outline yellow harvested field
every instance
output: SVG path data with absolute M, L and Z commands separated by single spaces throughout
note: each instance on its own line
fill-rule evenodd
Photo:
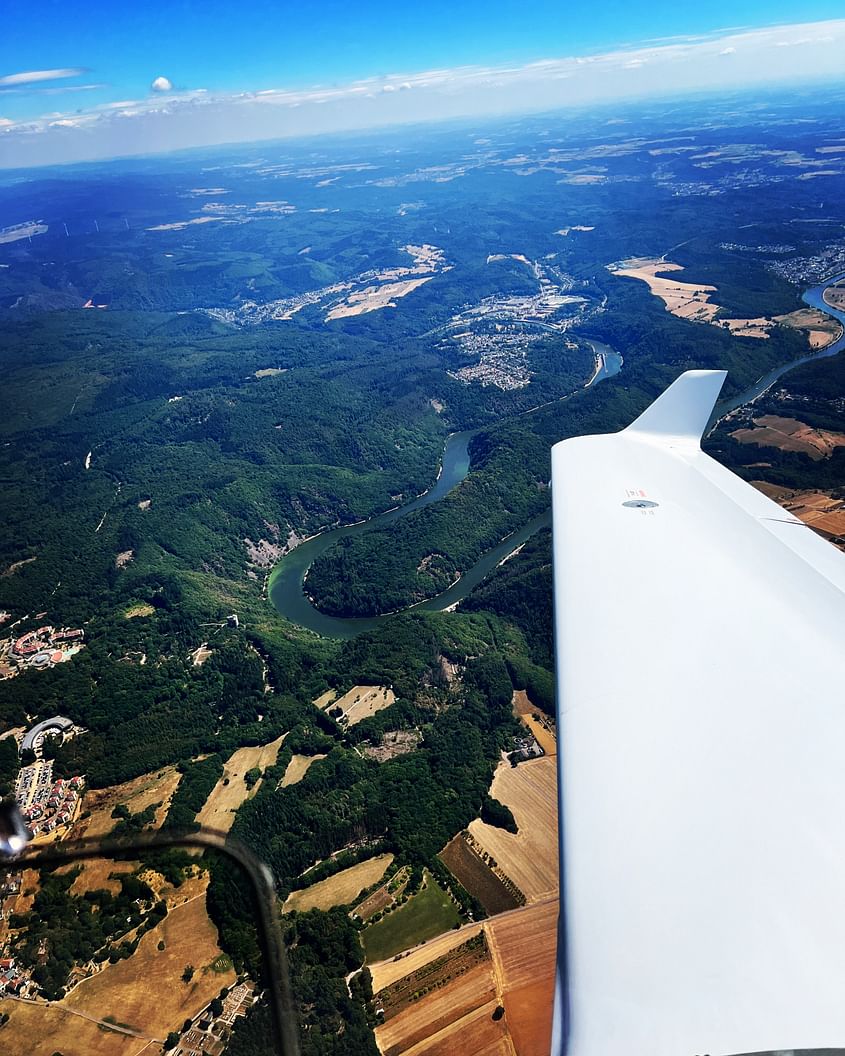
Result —
M 523 909 L 492 920 L 485 926 L 506 1011 L 505 1016 L 514 1050 L 519 1056 L 546 1056 L 550 1048 L 557 933 L 558 901 L 554 899 L 546 903 Z
M 539 709 L 532 704 L 525 691 L 515 691 L 513 695 L 513 704 L 514 712 L 527 727 L 547 756 L 556 756 L 557 752 L 556 736 L 554 732 L 554 722 Z M 535 719 L 533 715 L 538 715 L 540 719 Z
M 796 419 L 772 415 L 766 415 L 755 419 L 752 423 L 752 428 L 737 430 L 729 434 L 740 443 L 754 444 L 807 454 L 811 459 L 818 461 L 831 456 L 837 447 L 845 445 L 845 433 L 814 428 Z
M 378 1048 L 387 1056 L 401 1053 L 415 1056 L 435 1052 L 460 1052 L 462 1056 L 471 1056 L 483 1052 L 508 1051 L 489 1047 L 505 1037 L 507 1028 L 503 1020 L 493 1021 L 491 1017 L 497 1003 L 496 982 L 489 960 L 455 979 L 404 1010 L 375 1029 Z
M 823 291 L 823 299 L 830 307 L 841 310 L 845 309 L 845 286 L 836 284 L 828 287 Z
M 307 756 L 294 754 L 291 759 L 287 767 L 281 783 L 281 787 L 287 787 L 297 783 L 304 777 L 311 765 L 319 760 L 326 758 L 326 754 L 317 754 L 313 756 Z
M 802 308 L 787 314 L 775 316 L 774 321 L 786 326 L 804 331 L 807 335 L 812 349 L 820 349 L 833 341 L 842 333 L 842 328 L 839 322 L 820 310 L 813 308 Z M 824 292 L 827 301 L 827 294 L 831 288 Z M 836 307 L 835 303 L 830 306 Z
M 248 771 L 257 768 L 263 771 L 275 764 L 286 733 L 264 746 L 247 747 L 236 750 L 225 764 L 223 774 L 218 781 L 196 819 L 202 826 L 226 833 L 232 828 L 236 812 L 246 799 L 255 794 L 260 786 L 260 779 L 250 791 L 245 784 L 245 776 Z
M 351 726 L 391 705 L 396 699 L 393 690 L 386 687 L 377 686 L 357 685 L 333 704 L 333 708 L 340 707 L 343 713 L 340 720 Z
M 82 863 L 82 870 L 71 885 L 70 894 L 80 896 L 89 891 L 100 890 L 106 890 L 114 894 L 118 893 L 121 887 L 119 875 L 130 873 L 137 867 L 138 862 L 120 861 L 107 858 L 87 861 Z M 68 870 L 63 869 L 58 871 L 63 872 Z
M 154 607 L 146 603 L 138 603 L 127 608 L 124 612 L 124 618 L 129 619 L 140 617 L 146 617 L 152 615 L 155 611 Z
M 146 1049 L 145 1056 L 157 1056 L 159 1047 L 142 1039 L 106 1029 L 58 1005 L 34 1004 L 28 1001 L 0 1000 L 0 1010 L 10 1017 L 0 1036 L 4 1056 L 53 1056 L 58 1051 L 73 1056 L 138 1056 Z
M 402 281 L 373 286 L 351 293 L 347 299 L 330 310 L 326 316 L 326 321 L 364 314 L 372 311 L 395 306 L 395 300 L 406 296 L 420 286 L 429 281 L 434 276 L 427 276 Z
M 751 481 L 756 488 L 778 503 L 809 526 L 828 536 L 835 537 L 845 536 L 845 501 L 823 492 L 810 490 L 798 491 L 760 481 Z M 845 544 L 839 548 L 845 549 Z
M 371 966 L 375 994 L 436 961 L 484 929 L 490 957 L 483 964 L 428 993 L 375 1029 L 376 1039 L 380 1052 L 386 1056 L 466 1056 L 547 1056 L 550 1047 L 557 932 L 558 900 L 556 895 L 543 902 L 509 912 L 426 943 L 399 960 Z M 496 1022 L 491 1018 L 496 1006 L 502 1004 L 506 1015 Z
M 557 892 L 558 882 L 557 777 L 555 758 L 547 756 L 524 762 L 515 767 L 504 761 L 496 769 L 489 794 L 510 808 L 518 825 L 518 832 L 514 834 L 476 819 L 469 824 L 469 831 L 482 848 L 491 855 L 499 867 L 522 892 L 530 904 Z
M 652 294 L 663 300 L 667 311 L 679 317 L 704 322 L 712 322 L 720 307 L 710 301 L 710 294 L 716 291 L 716 287 L 704 284 L 696 284 L 686 283 L 664 277 L 663 273 L 684 270 L 681 265 L 651 258 L 635 258 L 621 262 L 621 266 L 614 266 L 609 268 L 614 274 L 639 280 L 647 284 Z
M 465 926 L 458 930 L 449 931 L 414 948 L 398 960 L 394 958 L 368 965 L 372 976 L 374 993 L 381 990 L 426 964 L 442 956 L 471 939 L 481 931 L 482 923 Z
M 71 832 L 72 839 L 107 835 L 114 827 L 117 821 L 110 815 L 117 805 L 125 805 L 131 813 L 139 813 L 155 803 L 161 804 L 156 813 L 153 827 L 158 828 L 164 821 L 173 795 L 179 783 L 181 776 L 173 765 L 153 773 L 147 774 L 115 786 L 85 792 L 83 798 L 83 812 L 90 811 L 91 817 L 78 820 Z
M 282 912 L 305 911 L 314 908 L 326 910 L 335 906 L 351 904 L 363 891 L 379 881 L 393 860 L 393 854 L 383 854 L 345 869 L 311 886 L 291 893 L 284 904 Z
M 335 699 L 337 695 L 336 690 L 328 690 L 313 701 L 313 704 L 321 710 L 325 710 Z
M 217 931 L 207 916 L 205 892 L 171 910 L 163 921 L 142 937 L 135 953 L 126 960 L 107 965 L 102 971 L 78 984 L 61 1004 L 100 1020 L 107 1016 L 145 1035 L 164 1039 L 169 1031 L 180 1028 L 185 1019 L 194 1015 L 225 986 L 231 986 L 236 978 L 235 970 L 214 971 L 211 966 L 221 954 L 217 939 Z M 183 982 L 181 977 L 186 965 L 194 965 L 195 972 L 190 982 Z M 158 950 L 159 941 L 166 943 L 163 951 Z
M 752 319 L 720 319 L 720 325 L 729 330 L 732 335 L 762 339 L 769 339 L 773 322 L 765 317 L 759 317 Z

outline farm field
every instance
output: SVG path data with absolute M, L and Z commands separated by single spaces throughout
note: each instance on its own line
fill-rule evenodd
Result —
M 464 888 L 480 902 L 490 916 L 518 907 L 519 903 L 516 897 L 484 861 L 470 848 L 462 835 L 458 833 L 440 853 L 439 857 Z
M 100 890 L 104 889 L 116 894 L 120 889 L 120 881 L 117 877 L 121 874 L 131 873 L 137 866 L 138 862 L 120 861 L 108 858 L 90 860 L 80 864 L 82 870 L 71 885 L 70 892 L 74 895 L 83 895 L 88 891 Z M 65 872 L 78 866 L 63 868 L 57 872 Z
M 309 756 L 294 754 L 291 758 L 281 782 L 281 787 L 288 787 L 297 783 L 303 779 L 311 765 L 319 760 L 326 758 L 326 754 L 318 754 Z
M 110 814 L 119 803 L 125 805 L 132 814 L 139 813 L 155 803 L 161 804 L 156 813 L 152 828 L 159 828 L 165 819 L 172 797 L 179 783 L 181 776 L 175 767 L 170 766 L 152 773 L 146 774 L 122 784 L 84 792 L 83 798 L 83 813 L 90 811 L 90 817 L 78 820 L 70 834 L 70 838 L 106 836 L 118 822 Z
M 430 874 L 425 872 L 425 886 L 404 905 L 390 913 L 380 921 L 367 927 L 361 935 L 368 962 L 382 960 L 450 929 L 459 921 L 458 909 Z
M 712 322 L 719 309 L 718 305 L 710 301 L 710 294 L 717 292 L 713 285 L 689 283 L 664 277 L 667 272 L 684 271 L 682 266 L 668 261 L 643 258 L 623 261 L 621 266 L 609 268 L 614 274 L 635 279 L 645 282 L 653 295 L 663 300 L 666 310 L 679 317 L 699 321 Z
M 236 750 L 224 765 L 223 775 L 212 790 L 202 809 L 195 818 L 202 826 L 225 832 L 230 830 L 235 818 L 235 813 L 245 800 L 256 793 L 261 783 L 260 779 L 251 790 L 246 787 L 245 778 L 247 772 L 255 768 L 264 770 L 275 763 L 286 734 L 263 746 L 247 747 Z
M 483 924 L 479 923 L 464 925 L 459 929 L 453 930 L 431 939 L 407 952 L 399 958 L 391 958 L 369 965 L 372 978 L 373 991 L 376 993 L 461 945 L 482 932 Z
M 555 899 L 488 922 L 485 927 L 496 967 L 505 1009 L 505 1018 L 515 1051 L 520 1056 L 547 1056 L 550 1046 L 559 900 Z
M 547 1056 L 550 1044 L 557 931 L 558 899 L 554 898 L 530 907 L 525 907 L 425 944 L 402 959 L 373 966 L 373 987 L 378 1001 L 385 991 L 387 1020 L 376 1028 L 376 1041 L 383 1056 L 452 1056 L 456 1052 L 469 1056 Z M 449 980 L 466 941 L 483 931 L 489 953 L 481 963 Z M 410 984 L 430 991 L 391 1017 L 387 1007 L 390 994 L 403 991 Z M 499 1004 L 504 1006 L 505 1016 L 496 1022 L 491 1016 Z
M 378 999 L 385 1022 L 402 1013 L 418 1001 L 421 995 L 443 988 L 480 965 L 492 966 L 485 934 L 480 933 L 465 939 L 461 944 L 437 958 L 431 960 L 379 992 Z
M 394 859 L 392 854 L 383 854 L 354 865 L 308 887 L 291 893 L 284 904 L 283 912 L 288 913 L 296 911 L 300 912 L 315 908 L 325 910 L 333 907 L 352 903 L 362 891 L 374 884 L 381 878 Z
M 355 686 L 331 705 L 332 713 L 337 708 L 341 708 L 342 714 L 340 720 L 351 726 L 390 706 L 395 700 L 395 693 L 388 687 L 359 685 Z
M 205 892 L 206 880 L 201 893 L 171 910 L 163 921 L 142 937 L 135 953 L 126 960 L 111 964 L 98 974 L 79 983 L 61 1003 L 68 1008 L 98 1019 L 110 1016 L 117 1022 L 146 1035 L 163 1039 L 169 1031 L 179 1028 L 186 1018 L 195 1014 L 225 986 L 231 986 L 237 977 L 231 967 L 221 972 L 210 967 L 221 956 L 216 929 L 207 916 Z M 79 1051 L 70 1035 L 63 1046 L 58 1038 L 53 1050 Z M 194 965 L 195 972 L 190 982 L 183 982 L 181 977 L 186 965 Z M 159 952 L 158 943 L 165 942 L 165 949 Z M 75 1030 L 76 1016 L 70 1024 Z
M 409 1006 L 376 1029 L 376 1038 L 381 1052 L 388 1056 L 403 1053 L 429 1053 L 439 1051 L 459 1051 L 461 1056 L 498 1050 L 489 1046 L 505 1039 L 506 1029 L 504 1021 L 493 1022 L 491 1016 L 498 1002 L 492 963 L 488 956 L 484 962 Z M 473 1031 L 464 1019 L 473 1013 L 479 1013 Z M 482 1027 L 480 1039 L 473 1037 L 478 1027 Z
M 496 769 L 490 791 L 491 796 L 510 807 L 520 831 L 513 834 L 475 818 L 468 827 L 472 836 L 495 860 L 500 868 L 524 894 L 529 904 L 557 892 L 558 881 L 557 776 L 555 758 L 547 756 L 522 763 L 515 767 L 503 762 Z
M 354 912 L 362 921 L 367 921 L 378 912 L 383 912 L 404 890 L 410 878 L 410 869 L 406 866 L 395 873 L 388 882 L 382 885 L 370 894 L 365 900 L 355 907 Z
M 1 1034 L 4 1056 L 53 1056 L 57 1051 L 69 1054 L 83 1053 L 87 1056 L 136 1056 L 146 1048 L 149 1054 L 155 1053 L 159 1046 L 152 1045 L 140 1038 L 108 1030 L 93 1022 L 72 1013 L 60 1005 L 35 1004 L 28 1002 L 6 999 L 0 1001 L 0 1012 L 8 1013 L 9 1019 Z
M 825 492 L 810 490 L 799 491 L 759 481 L 752 481 L 753 485 L 808 525 L 827 536 L 838 537 L 845 536 L 845 502 Z M 843 543 L 836 544 L 843 548 Z
M 796 419 L 772 415 L 766 415 L 755 419 L 751 427 L 737 430 L 730 434 L 738 442 L 806 454 L 816 462 L 830 457 L 837 447 L 845 445 L 845 433 L 836 432 L 814 428 Z

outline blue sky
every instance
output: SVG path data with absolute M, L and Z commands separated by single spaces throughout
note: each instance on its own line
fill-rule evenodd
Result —
M 35 164 L 315 131 L 372 126 L 415 120 L 546 108 L 565 104 L 835 75 L 840 68 L 845 25 L 842 1 L 804 4 L 714 0 L 706 5 L 610 0 L 583 2 L 440 0 L 387 3 L 383 0 L 223 3 L 218 0 L 181 0 L 141 3 L 59 0 L 6 0 L 0 38 L 0 166 Z

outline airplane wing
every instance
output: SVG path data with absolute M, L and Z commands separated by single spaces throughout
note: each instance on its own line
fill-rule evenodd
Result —
M 570 439 L 553 447 L 552 467 L 558 703 L 562 905 L 552 1052 L 574 1056 L 696 1056 L 845 1046 L 845 555 L 701 451 L 699 442 L 725 376 L 723 371 L 686 372 L 628 428 L 617 434 Z

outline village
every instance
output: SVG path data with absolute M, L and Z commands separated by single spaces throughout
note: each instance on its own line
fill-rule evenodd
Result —
M 49 625 L 45 625 L 15 638 L 11 637 L 0 640 L 0 679 L 13 678 L 26 669 L 46 669 L 69 660 L 84 647 L 84 630 L 80 628 L 55 628 Z M 8 618 L 8 613 L 1 614 Z
M 22 758 L 33 758 L 32 762 L 21 766 L 15 782 L 15 798 L 33 839 L 58 839 L 65 835 L 78 815 L 85 783 L 83 776 L 53 779 L 53 759 L 44 759 L 43 754 L 46 737 L 65 739 L 86 731 L 62 715 L 40 721 L 18 738 L 18 749 Z M 8 871 L 0 874 L 0 988 L 0 994 L 35 999 L 40 990 L 26 970 L 11 957 L 9 919 L 18 909 L 18 898 L 23 895 L 23 871 Z M 49 628 L 43 628 L 19 638 L 14 646 L 24 650 L 18 654 L 25 656 L 40 644 L 37 636 Z

